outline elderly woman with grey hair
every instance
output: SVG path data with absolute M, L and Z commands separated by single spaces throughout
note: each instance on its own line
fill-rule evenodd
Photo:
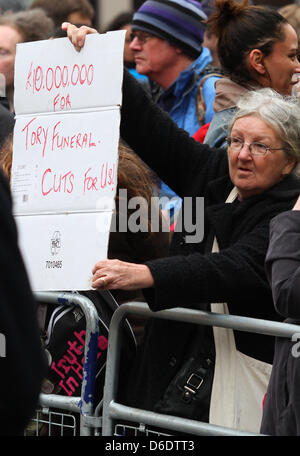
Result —
M 300 108 L 293 98 L 286 99 L 269 88 L 254 92 L 240 102 L 238 111 L 232 122 L 228 139 L 228 149 L 214 149 L 196 142 L 155 105 L 125 70 L 124 77 L 121 128 L 121 136 L 144 161 L 183 198 L 182 223 L 177 223 L 168 257 L 139 264 L 124 262 L 117 260 L 101 260 L 93 268 L 93 287 L 103 289 L 118 289 L 131 290 L 142 287 L 151 311 L 157 311 L 174 307 L 185 307 L 263 319 L 279 320 L 273 304 L 271 289 L 263 267 L 269 239 L 269 222 L 276 215 L 292 207 L 300 192 L 300 181 L 294 174 L 300 158 Z M 269 379 L 274 350 L 274 339 L 269 336 L 155 319 L 150 318 L 133 368 L 127 379 L 126 403 L 131 406 L 250 431 L 259 431 L 262 413 L 262 403 Z M 85 27 L 78 29 L 67 23 L 62 26 L 78 51 L 84 44 L 86 34 L 96 31 Z M 204 222 L 199 217 L 198 197 L 204 197 Z M 204 224 L 203 240 L 198 232 L 201 220 Z

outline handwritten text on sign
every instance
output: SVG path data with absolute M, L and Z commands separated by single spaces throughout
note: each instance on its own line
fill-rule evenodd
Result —
M 66 114 L 43 116 L 25 116 L 17 119 L 15 130 L 15 149 L 21 150 L 23 154 L 16 154 L 13 165 L 12 188 L 15 199 L 16 211 L 23 213 L 32 213 L 38 211 L 61 211 L 94 210 L 100 208 L 99 199 L 114 196 L 117 183 L 119 112 L 118 108 L 105 111 L 98 111 L 82 115 L 70 113 Z
M 14 200 L 14 211 L 18 225 L 20 242 L 33 290 L 85 290 L 90 288 L 91 269 L 95 262 L 107 255 L 108 240 L 117 182 L 120 106 L 122 101 L 123 53 L 125 32 L 113 32 L 103 35 L 89 35 L 82 51 L 78 53 L 68 39 L 48 40 L 18 45 L 15 70 L 15 101 L 16 121 L 14 133 L 14 149 L 11 184 Z M 102 64 L 109 61 L 109 65 Z
M 28 123 L 23 127 L 22 132 L 24 132 L 25 138 L 25 147 L 27 152 L 30 147 L 38 145 L 42 146 L 42 156 L 45 157 L 45 150 L 50 140 L 50 148 L 53 152 L 54 149 L 59 149 L 63 150 L 68 148 L 72 149 L 76 148 L 85 149 L 97 146 L 92 138 L 93 132 L 90 131 L 86 132 L 81 131 L 70 136 L 65 136 L 61 129 L 63 123 L 59 120 L 54 126 L 48 137 L 49 127 L 44 128 L 40 123 L 36 116 L 28 121 Z
M 96 34 L 87 36 L 87 45 L 78 53 L 67 38 L 26 43 L 17 45 L 17 51 L 15 69 L 15 111 L 18 115 L 66 111 L 82 109 L 97 109 L 101 107 L 117 106 L 121 104 L 121 88 L 123 75 L 122 71 L 124 32 L 113 32 L 101 35 Z
M 36 94 L 42 91 L 47 91 L 52 94 L 55 93 L 53 100 L 53 111 L 69 109 L 72 109 L 72 102 L 70 93 L 62 95 L 60 92 L 56 93 L 60 89 L 65 89 L 70 87 L 91 86 L 93 83 L 95 70 L 93 64 L 84 64 L 80 65 L 76 64 L 68 66 L 68 65 L 52 67 L 44 67 L 40 65 L 35 66 L 32 61 L 30 64 L 26 82 L 26 91 L 30 90 L 32 94 Z

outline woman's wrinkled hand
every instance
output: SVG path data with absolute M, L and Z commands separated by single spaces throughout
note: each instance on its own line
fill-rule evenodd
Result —
M 80 51 L 81 49 L 84 45 L 86 36 L 89 34 L 99 33 L 96 29 L 86 26 L 82 26 L 79 28 L 76 26 L 68 22 L 64 22 L 61 27 L 62 29 L 63 30 L 67 32 L 67 35 L 71 42 L 74 46 L 77 51 Z
M 154 286 L 154 280 L 149 268 L 145 265 L 125 262 L 118 260 L 104 260 L 97 262 L 92 271 L 93 275 L 92 280 L 92 287 L 104 290 L 122 289 L 123 290 L 135 290 L 143 288 L 149 288 Z

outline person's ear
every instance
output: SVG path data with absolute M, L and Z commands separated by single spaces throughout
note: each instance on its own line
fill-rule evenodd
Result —
M 282 174 L 284 176 L 290 174 L 295 167 L 296 165 L 296 158 L 292 156 L 288 156 L 286 160 L 286 163 L 283 169 Z
M 249 57 L 249 63 L 251 67 L 252 68 L 261 75 L 265 75 L 266 73 L 266 69 L 263 62 L 263 54 L 261 50 L 257 49 L 254 49 L 250 52 Z
M 177 47 L 175 47 L 175 50 L 176 54 L 181 55 L 179 54 L 183 54 L 183 53 L 182 49 L 181 49 Z

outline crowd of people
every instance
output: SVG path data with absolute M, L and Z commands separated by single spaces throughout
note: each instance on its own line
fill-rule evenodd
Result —
M 0 332 L 7 336 L 7 357 L 0 357 L 2 391 L 9 392 L 6 400 L 0 402 L 0 434 L 21 434 L 31 417 L 47 374 L 47 365 L 41 345 L 37 311 L 18 246 L 8 184 L 12 158 L 14 118 L 13 93 L 14 62 L 17 43 L 67 36 L 80 53 L 88 34 L 125 29 L 123 93 L 120 132 L 118 189 L 127 188 L 131 196 L 143 196 L 147 202 L 153 195 L 168 196 L 173 202 L 157 208 L 162 224 L 160 233 L 111 233 L 108 259 L 101 258 L 92 268 L 92 287 L 95 293 L 109 290 L 120 303 L 134 299 L 145 300 L 153 312 L 176 307 L 190 308 L 223 314 L 299 324 L 300 219 L 300 108 L 298 92 L 300 23 L 300 5 L 281 2 L 254 2 L 235 0 L 147 0 L 135 11 L 124 12 L 102 30 L 95 29 L 95 12 L 88 0 L 34 0 L 30 2 L 14 0 L 6 12 L 0 0 L 0 72 L 3 77 L 0 117 L 1 166 L 0 191 L 3 233 L 0 246 L 2 266 Z M 145 322 L 133 318 L 131 322 L 138 340 L 137 349 L 119 391 L 122 402 L 133 407 L 246 431 L 271 435 L 300 435 L 299 355 L 292 340 L 222 328 L 197 325 L 151 318 Z M 199 219 L 197 199 L 204 197 L 204 233 L 201 239 L 197 236 Z M 167 220 L 171 233 L 165 234 L 162 226 Z

